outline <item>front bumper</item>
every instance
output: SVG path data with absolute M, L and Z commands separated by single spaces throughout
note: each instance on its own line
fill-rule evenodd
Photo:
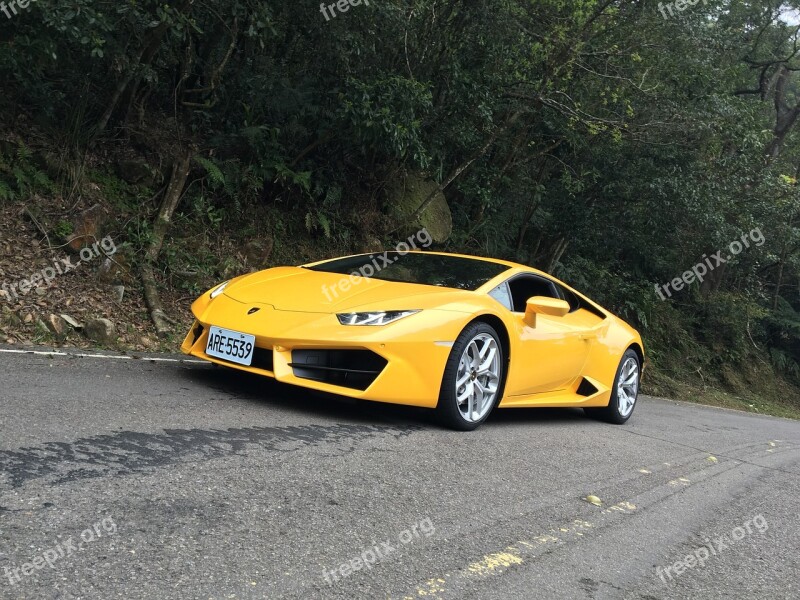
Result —
M 447 311 L 426 311 L 383 327 L 342 326 L 333 314 L 280 311 L 267 304 L 244 304 L 223 295 L 204 306 L 196 304 L 192 308 L 196 320 L 180 348 L 184 353 L 204 360 L 243 371 L 273 378 L 284 383 L 360 399 L 432 408 L 437 405 L 444 370 L 451 346 L 463 326 L 464 314 Z M 256 349 L 252 366 L 245 366 L 208 356 L 205 352 L 210 325 L 256 336 Z

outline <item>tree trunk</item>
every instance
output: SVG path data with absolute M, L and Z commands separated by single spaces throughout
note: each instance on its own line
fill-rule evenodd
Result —
M 170 180 L 153 226 L 153 233 L 147 248 L 144 261 L 141 268 L 141 279 L 144 290 L 144 298 L 159 337 L 171 332 L 170 326 L 171 322 L 164 312 L 158 290 L 158 286 L 155 275 L 155 265 L 161 253 L 165 236 L 169 229 L 172 217 L 180 201 L 189 173 L 194 150 L 190 148 L 185 148 L 175 161 Z
M 547 273 L 553 274 L 553 272 L 560 261 L 570 242 L 565 238 L 560 238 L 553 249 L 547 265 L 545 269 Z
M 128 91 L 132 81 L 139 82 L 139 67 L 148 65 L 153 61 L 164 38 L 172 25 L 169 21 L 162 21 L 158 26 L 148 31 L 146 35 L 141 49 L 127 72 L 118 83 L 106 109 L 95 127 L 95 135 L 102 133 L 106 128 L 124 94 Z M 194 0 L 184 0 L 176 9 L 176 13 L 184 13 L 190 8 Z

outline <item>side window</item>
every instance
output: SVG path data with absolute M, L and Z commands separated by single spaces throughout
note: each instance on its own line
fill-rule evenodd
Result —
M 514 312 L 524 313 L 526 309 L 527 300 L 536 296 L 542 296 L 552 298 L 559 298 L 555 287 L 552 282 L 540 277 L 532 275 L 528 276 L 524 275 L 515 278 L 508 282 L 508 286 L 510 290 L 512 306 Z
M 496 300 L 506 308 L 511 311 L 513 311 L 511 296 L 507 282 L 504 282 L 489 292 L 489 295 Z
M 581 308 L 581 303 L 579 298 L 574 293 L 558 284 L 554 283 L 555 288 L 559 298 L 568 302 L 570 306 L 570 313 L 577 311 Z

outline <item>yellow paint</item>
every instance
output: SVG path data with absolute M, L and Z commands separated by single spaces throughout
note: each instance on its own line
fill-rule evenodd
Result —
M 484 575 L 489 575 L 500 569 L 508 568 L 513 565 L 518 565 L 523 563 L 523 559 L 516 554 L 509 552 L 500 552 L 487 555 L 479 561 L 473 563 L 468 566 L 468 571 L 475 574 Z
M 428 597 L 443 593 L 446 589 L 440 584 L 445 582 L 442 578 L 436 579 L 428 579 L 423 586 L 420 586 L 417 590 L 417 597 Z M 413 597 L 405 597 L 409 599 Z
M 523 273 L 534 273 L 574 290 L 547 274 L 519 264 L 497 260 L 508 269 L 474 292 L 440 287 L 388 281 L 321 272 L 299 267 L 279 267 L 231 279 L 223 293 L 212 300 L 208 291 L 192 303 L 192 314 L 205 329 L 197 340 L 189 332 L 180 349 L 187 355 L 295 385 L 355 398 L 431 408 L 438 404 L 440 387 L 451 347 L 434 342 L 456 340 L 468 323 L 479 316 L 499 319 L 509 336 L 511 361 L 500 407 L 556 406 L 607 407 L 621 356 L 633 343 L 643 347 L 641 337 L 631 326 L 599 307 L 604 319 L 584 310 L 557 317 L 539 314 L 533 327 L 526 322 L 524 315 L 508 311 L 488 294 L 503 281 Z M 294 349 L 367 349 L 385 358 L 389 364 L 365 391 L 297 377 L 290 365 Z M 273 370 L 238 365 L 210 357 L 205 353 L 210 325 L 256 336 L 256 347 L 273 352 Z M 420 312 L 385 326 L 369 327 L 340 325 L 336 313 L 419 309 Z M 589 397 L 576 393 L 583 376 L 599 391 Z M 586 304 L 597 305 L 575 291 Z M 251 308 L 261 309 L 248 315 Z
M 706 460 L 712 463 L 717 463 L 718 461 L 718 459 L 714 456 L 708 456 Z
M 606 514 L 610 512 L 620 512 L 625 513 L 636 510 L 636 506 L 631 503 L 626 501 L 622 501 L 602 511 L 603 514 Z
M 551 533 L 537 536 L 530 541 L 521 540 L 510 546 L 506 547 L 505 551 L 485 555 L 481 560 L 469 564 L 467 568 L 455 575 L 461 577 L 474 575 L 483 576 L 499 575 L 507 568 L 524 563 L 524 551 L 518 550 L 517 547 L 534 548 L 549 543 L 560 542 L 559 538 L 551 534 L 557 531 L 571 533 L 578 537 L 585 536 L 579 529 L 589 529 L 597 526 L 589 521 L 578 519 L 574 519 L 571 525 L 551 529 Z M 403 600 L 414 600 L 420 597 L 431 597 L 446 591 L 444 587 L 435 584 L 435 582 L 442 584 L 446 583 L 443 578 L 429 580 L 415 590 L 417 596 L 406 596 Z M 601 511 L 601 515 L 613 510 L 621 512 L 633 511 L 637 508 L 633 503 L 622 501 L 605 510 Z M 448 573 L 445 577 L 451 577 Z
M 551 542 L 558 542 L 559 538 L 556 537 L 551 535 L 543 535 L 535 538 L 535 540 L 542 544 L 548 543 Z

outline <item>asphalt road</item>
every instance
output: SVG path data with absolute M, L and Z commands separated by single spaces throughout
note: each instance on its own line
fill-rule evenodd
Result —
M 200 364 L 0 353 L 0 598 L 51 599 L 441 598 L 445 599 L 602 598 L 800 598 L 800 463 L 800 423 L 644 397 L 625 427 L 590 421 L 578 410 L 500 410 L 477 432 L 465 434 L 440 429 L 423 410 L 351 402 Z M 588 494 L 600 498 L 600 507 L 585 501 Z

